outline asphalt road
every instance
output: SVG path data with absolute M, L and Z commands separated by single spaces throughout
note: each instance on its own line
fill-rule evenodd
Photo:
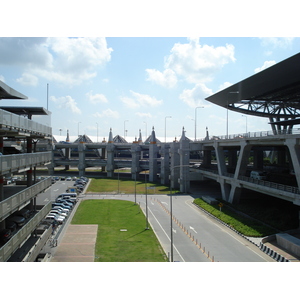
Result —
M 173 261 L 180 262 L 209 262 L 213 261 L 220 262 L 258 262 L 275 261 L 260 250 L 257 246 L 209 216 L 192 204 L 194 198 L 188 195 L 173 195 L 172 198 L 173 207 L 172 211 L 173 255 Z M 171 258 L 171 228 L 170 197 L 167 195 L 147 195 L 148 211 L 148 219 L 149 223 L 156 234 L 166 254 Z M 59 181 L 52 185 L 49 190 L 37 197 L 37 204 L 45 204 L 49 201 L 54 201 L 57 196 L 65 191 L 68 187 L 73 185 L 73 182 L 63 181 Z M 135 196 L 122 194 L 116 195 L 99 195 L 80 195 L 80 199 L 115 199 L 135 201 Z M 146 199 L 145 195 L 137 195 L 136 200 L 146 215 Z M 145 229 L 147 225 L 145 221 Z
M 193 198 L 188 195 L 178 195 L 172 197 L 173 201 L 173 216 L 172 220 L 173 230 L 173 261 L 180 262 L 209 262 L 213 261 L 220 262 L 260 262 L 275 261 L 273 259 L 261 251 L 256 245 L 251 242 L 209 216 L 192 204 Z M 166 195 L 148 195 L 147 199 L 148 207 L 148 219 L 151 226 L 155 232 L 166 254 L 170 255 L 171 251 L 171 226 L 170 203 L 170 197 Z M 134 195 L 85 195 L 84 199 L 115 199 L 135 201 Z M 137 195 L 137 201 L 146 215 L 145 195 Z

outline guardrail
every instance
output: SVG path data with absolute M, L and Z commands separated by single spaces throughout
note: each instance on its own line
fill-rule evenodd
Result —
M 300 194 L 300 191 L 298 187 L 289 186 L 273 182 L 255 179 L 245 176 L 240 176 L 242 175 L 238 176 L 238 180 L 244 181 L 252 183 L 271 188 L 278 190 L 287 192 L 295 194 Z M 201 171 L 213 173 L 214 174 L 218 174 L 218 170 L 202 169 L 196 169 L 199 170 L 201 173 Z M 225 173 L 221 175 L 223 176 L 233 178 L 235 174 L 231 173 Z
M 18 171 L 23 169 L 45 164 L 48 163 L 52 162 L 52 154 L 51 150 L 46 152 L 42 152 L 30 153 L 14 155 L 4 155 L 0 156 L 0 174 L 4 174 Z
M 282 135 L 299 135 L 300 133 L 300 128 L 296 128 L 291 130 L 286 129 L 284 130 L 280 130 L 275 133 L 272 131 L 251 132 L 243 133 L 231 134 L 227 135 L 215 136 L 210 136 L 208 140 L 226 140 L 248 138 L 267 137 L 271 136 L 276 137 Z M 196 141 L 203 141 L 207 140 L 207 138 L 203 138 Z
M 32 198 L 36 196 L 52 185 L 52 181 L 51 177 L 49 177 L 27 188 L 0 202 L 0 222 L 10 215 L 14 212 L 25 203 L 29 201 Z
M 23 262 L 34 262 L 36 259 L 38 255 L 50 237 L 52 233 L 52 227 L 50 226 L 49 228 L 45 230 L 41 236 L 39 236 L 38 240 L 30 250 L 26 256 L 22 261 Z
M 52 205 L 52 203 L 50 202 L 46 205 L 31 219 L 0 249 L 0 262 L 4 262 L 8 260 L 11 255 L 26 241 L 30 236 L 39 223 L 43 220 L 51 209 Z
M 0 125 L 3 126 L 10 128 L 15 129 L 26 132 L 30 132 L 45 135 L 50 137 L 52 134 L 52 128 L 50 127 L 37 122 L 33 121 L 22 116 L 17 115 L 4 110 L 0 109 Z

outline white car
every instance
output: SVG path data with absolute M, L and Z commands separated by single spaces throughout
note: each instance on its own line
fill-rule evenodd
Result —
M 67 213 L 56 210 L 52 210 L 48 213 L 53 214 L 51 213 L 56 214 L 58 215 L 66 218 L 68 216 Z
M 55 215 L 51 214 L 50 214 L 46 216 L 45 220 L 50 221 L 56 221 L 60 224 L 62 224 L 64 220 L 65 219 L 60 218 Z

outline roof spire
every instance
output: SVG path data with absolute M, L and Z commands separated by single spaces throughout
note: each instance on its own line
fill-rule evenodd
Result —
M 113 143 L 113 137 L 112 132 L 112 128 L 110 128 L 109 137 L 108 143 Z
M 150 144 L 156 144 L 156 138 L 154 129 L 154 125 L 152 128 L 152 130 L 150 142 Z

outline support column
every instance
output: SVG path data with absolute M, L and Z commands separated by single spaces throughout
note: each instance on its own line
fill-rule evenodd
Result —
M 84 143 L 79 143 L 78 145 L 79 161 L 78 168 L 79 172 L 79 176 L 84 176 L 85 174 L 85 147 Z
M 180 155 L 180 191 L 184 193 L 185 193 L 189 192 L 190 188 L 189 171 L 189 162 L 190 156 L 189 141 L 185 136 L 184 127 L 183 129 L 182 136 L 181 136 L 179 153 Z
M 169 149 L 171 164 L 171 183 L 172 189 L 179 189 L 179 177 L 180 171 L 179 167 L 180 163 L 179 148 L 180 144 L 176 141 L 174 141 L 174 142 L 170 144 L 170 151 Z
M 170 175 L 170 162 L 169 153 L 170 145 L 165 143 L 163 144 L 162 144 L 160 153 L 161 155 L 161 170 L 160 174 L 161 178 L 161 184 L 165 185 L 169 185 L 170 181 L 169 177 Z
M 286 138 L 285 145 L 288 147 L 293 168 L 297 182 L 298 188 L 300 187 L 300 150 L 299 139 L 293 138 L 288 138 L 287 140 Z
M 141 148 L 137 143 L 133 143 L 131 147 L 132 164 L 131 167 L 131 175 L 132 179 L 137 180 L 139 176 L 138 176 L 140 172 L 141 169 L 140 168 L 139 162 L 140 158 Z
M 107 163 L 106 167 L 107 173 L 107 177 L 112 178 L 113 178 L 114 174 L 114 151 L 115 147 L 114 144 L 110 143 L 108 143 L 106 148 L 107 156 Z
M 234 177 L 231 182 L 232 182 L 231 187 L 230 193 L 228 201 L 231 203 L 239 203 L 242 190 L 242 189 L 239 183 L 238 182 L 238 177 L 241 176 L 245 176 L 247 168 L 248 162 L 249 164 L 249 159 L 250 153 L 252 146 L 245 141 L 245 142 L 241 143 L 241 147 L 236 169 L 234 176 Z
M 156 182 L 157 180 L 158 162 L 157 163 L 158 148 L 156 143 L 156 139 L 154 130 L 154 126 L 152 129 L 152 131 L 151 138 L 149 148 L 149 181 L 152 182 Z

